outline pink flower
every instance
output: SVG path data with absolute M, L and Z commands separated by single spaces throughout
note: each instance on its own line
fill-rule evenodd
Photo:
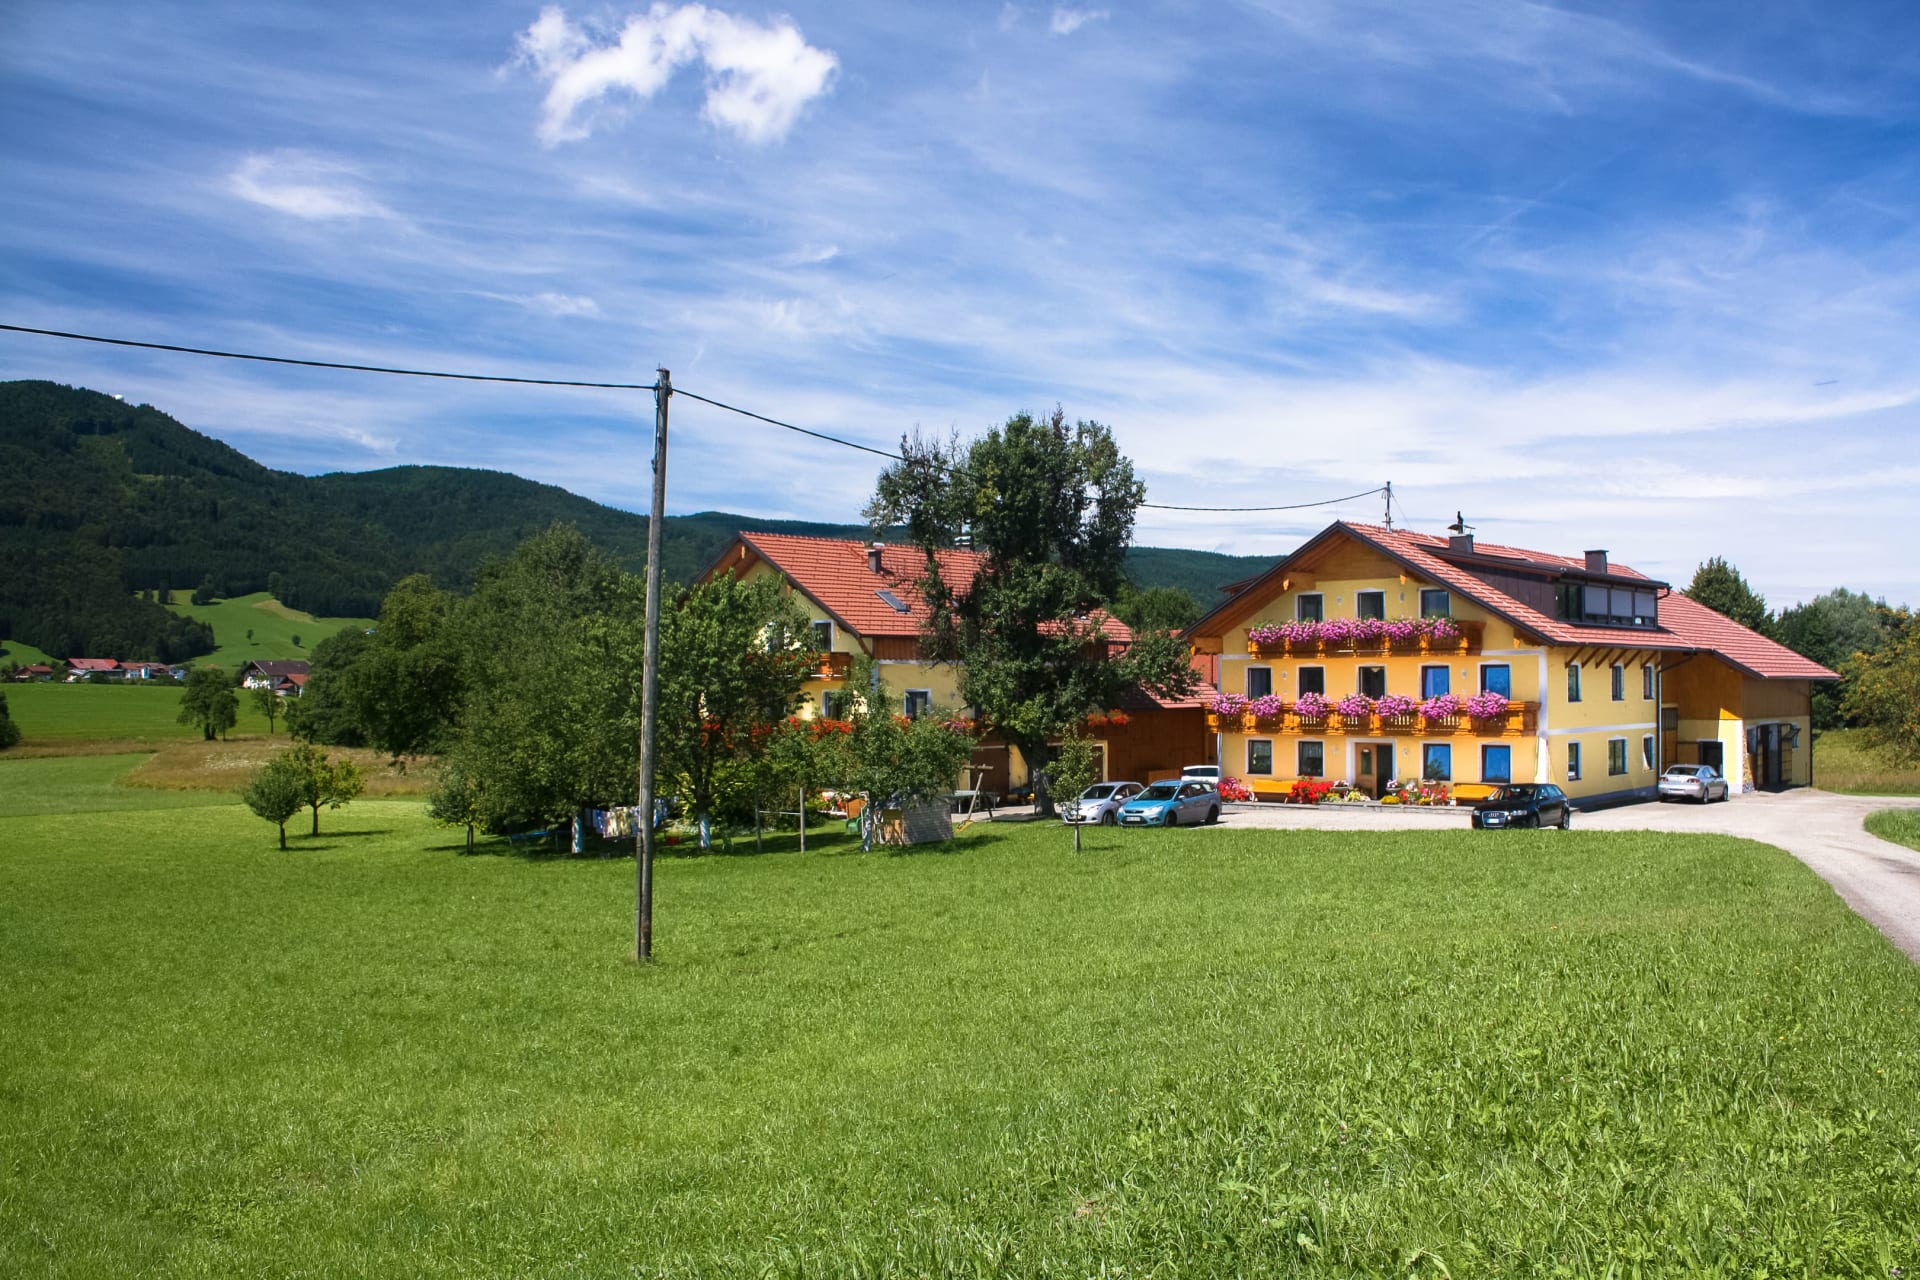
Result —
M 1257 717 L 1268 718 L 1282 715 L 1283 705 L 1279 695 L 1270 693 L 1250 700 L 1247 704 L 1247 710 Z
M 1500 693 L 1489 691 L 1465 699 L 1465 710 L 1469 716 L 1479 719 L 1494 719 L 1505 715 L 1509 705 L 1509 699 Z
M 1294 704 L 1294 712 L 1303 719 L 1312 720 L 1323 719 L 1332 708 L 1332 704 L 1321 694 L 1309 692 L 1301 695 Z
M 1428 698 L 1419 705 L 1419 714 L 1429 720 L 1450 719 L 1458 715 L 1462 705 L 1462 700 L 1454 695 L 1447 693 Z
M 1210 708 L 1218 716 L 1237 717 L 1244 712 L 1248 704 L 1246 696 L 1236 693 L 1222 693 L 1215 698 Z
M 1388 694 L 1374 701 L 1374 709 L 1380 716 L 1390 718 L 1404 717 L 1413 714 L 1417 705 L 1413 699 L 1404 695 Z
M 1342 717 L 1353 718 L 1364 717 L 1374 709 L 1374 702 L 1363 695 L 1357 693 L 1345 696 L 1337 704 L 1337 710 Z

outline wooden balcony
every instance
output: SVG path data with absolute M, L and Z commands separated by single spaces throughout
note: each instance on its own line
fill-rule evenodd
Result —
M 840 652 L 825 652 L 816 655 L 817 661 L 815 668 L 808 675 L 807 679 L 823 681 L 844 681 L 851 672 L 852 654 Z
M 1206 717 L 1209 730 L 1228 733 L 1317 735 L 1512 738 L 1529 736 L 1536 731 L 1538 704 L 1513 702 L 1500 717 L 1478 718 L 1463 714 L 1452 717 L 1431 719 L 1417 714 L 1390 717 L 1372 713 L 1352 718 L 1333 711 L 1317 719 L 1302 718 L 1288 705 L 1278 717 L 1239 716 L 1226 718 L 1209 712 Z
M 1424 637 L 1397 643 L 1384 638 L 1338 642 L 1320 640 L 1304 642 L 1281 642 L 1270 644 L 1249 644 L 1249 653 L 1259 658 L 1319 657 L 1348 654 L 1361 655 L 1453 655 L 1477 653 L 1482 649 L 1485 623 L 1473 620 L 1455 620 L 1454 625 L 1461 633 L 1453 640 L 1435 641 Z

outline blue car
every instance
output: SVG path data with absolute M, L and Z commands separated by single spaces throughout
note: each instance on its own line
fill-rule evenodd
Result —
M 1165 826 L 1211 824 L 1217 822 L 1221 811 L 1221 801 L 1218 792 L 1206 782 L 1184 780 L 1154 783 L 1120 807 L 1118 819 L 1121 826 Z

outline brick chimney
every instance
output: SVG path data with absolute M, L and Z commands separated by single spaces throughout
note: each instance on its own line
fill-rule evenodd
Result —
M 882 559 L 884 543 L 875 540 L 867 550 L 867 560 L 870 572 L 878 575 L 882 570 Z
M 1471 533 L 1455 534 L 1449 537 L 1449 547 L 1450 551 L 1463 554 L 1472 554 L 1474 550 L 1474 538 Z
M 1586 550 L 1585 555 L 1585 566 L 1587 571 L 1598 574 L 1604 574 L 1610 572 L 1608 562 L 1608 552 L 1603 549 L 1598 550 Z

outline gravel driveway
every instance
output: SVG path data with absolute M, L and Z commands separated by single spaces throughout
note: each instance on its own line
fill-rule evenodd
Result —
M 1575 814 L 1574 830 L 1697 832 L 1738 836 L 1771 844 L 1791 852 L 1829 883 L 1851 907 L 1912 959 L 1920 962 L 1920 853 L 1867 834 L 1862 824 L 1869 813 L 1891 807 L 1920 807 L 1920 797 L 1861 797 L 1802 789 L 1776 794 L 1752 792 L 1715 805 L 1641 803 Z M 1237 804 L 1229 806 L 1222 824 L 1240 828 L 1369 830 L 1467 827 L 1469 810 L 1383 807 L 1303 806 Z

